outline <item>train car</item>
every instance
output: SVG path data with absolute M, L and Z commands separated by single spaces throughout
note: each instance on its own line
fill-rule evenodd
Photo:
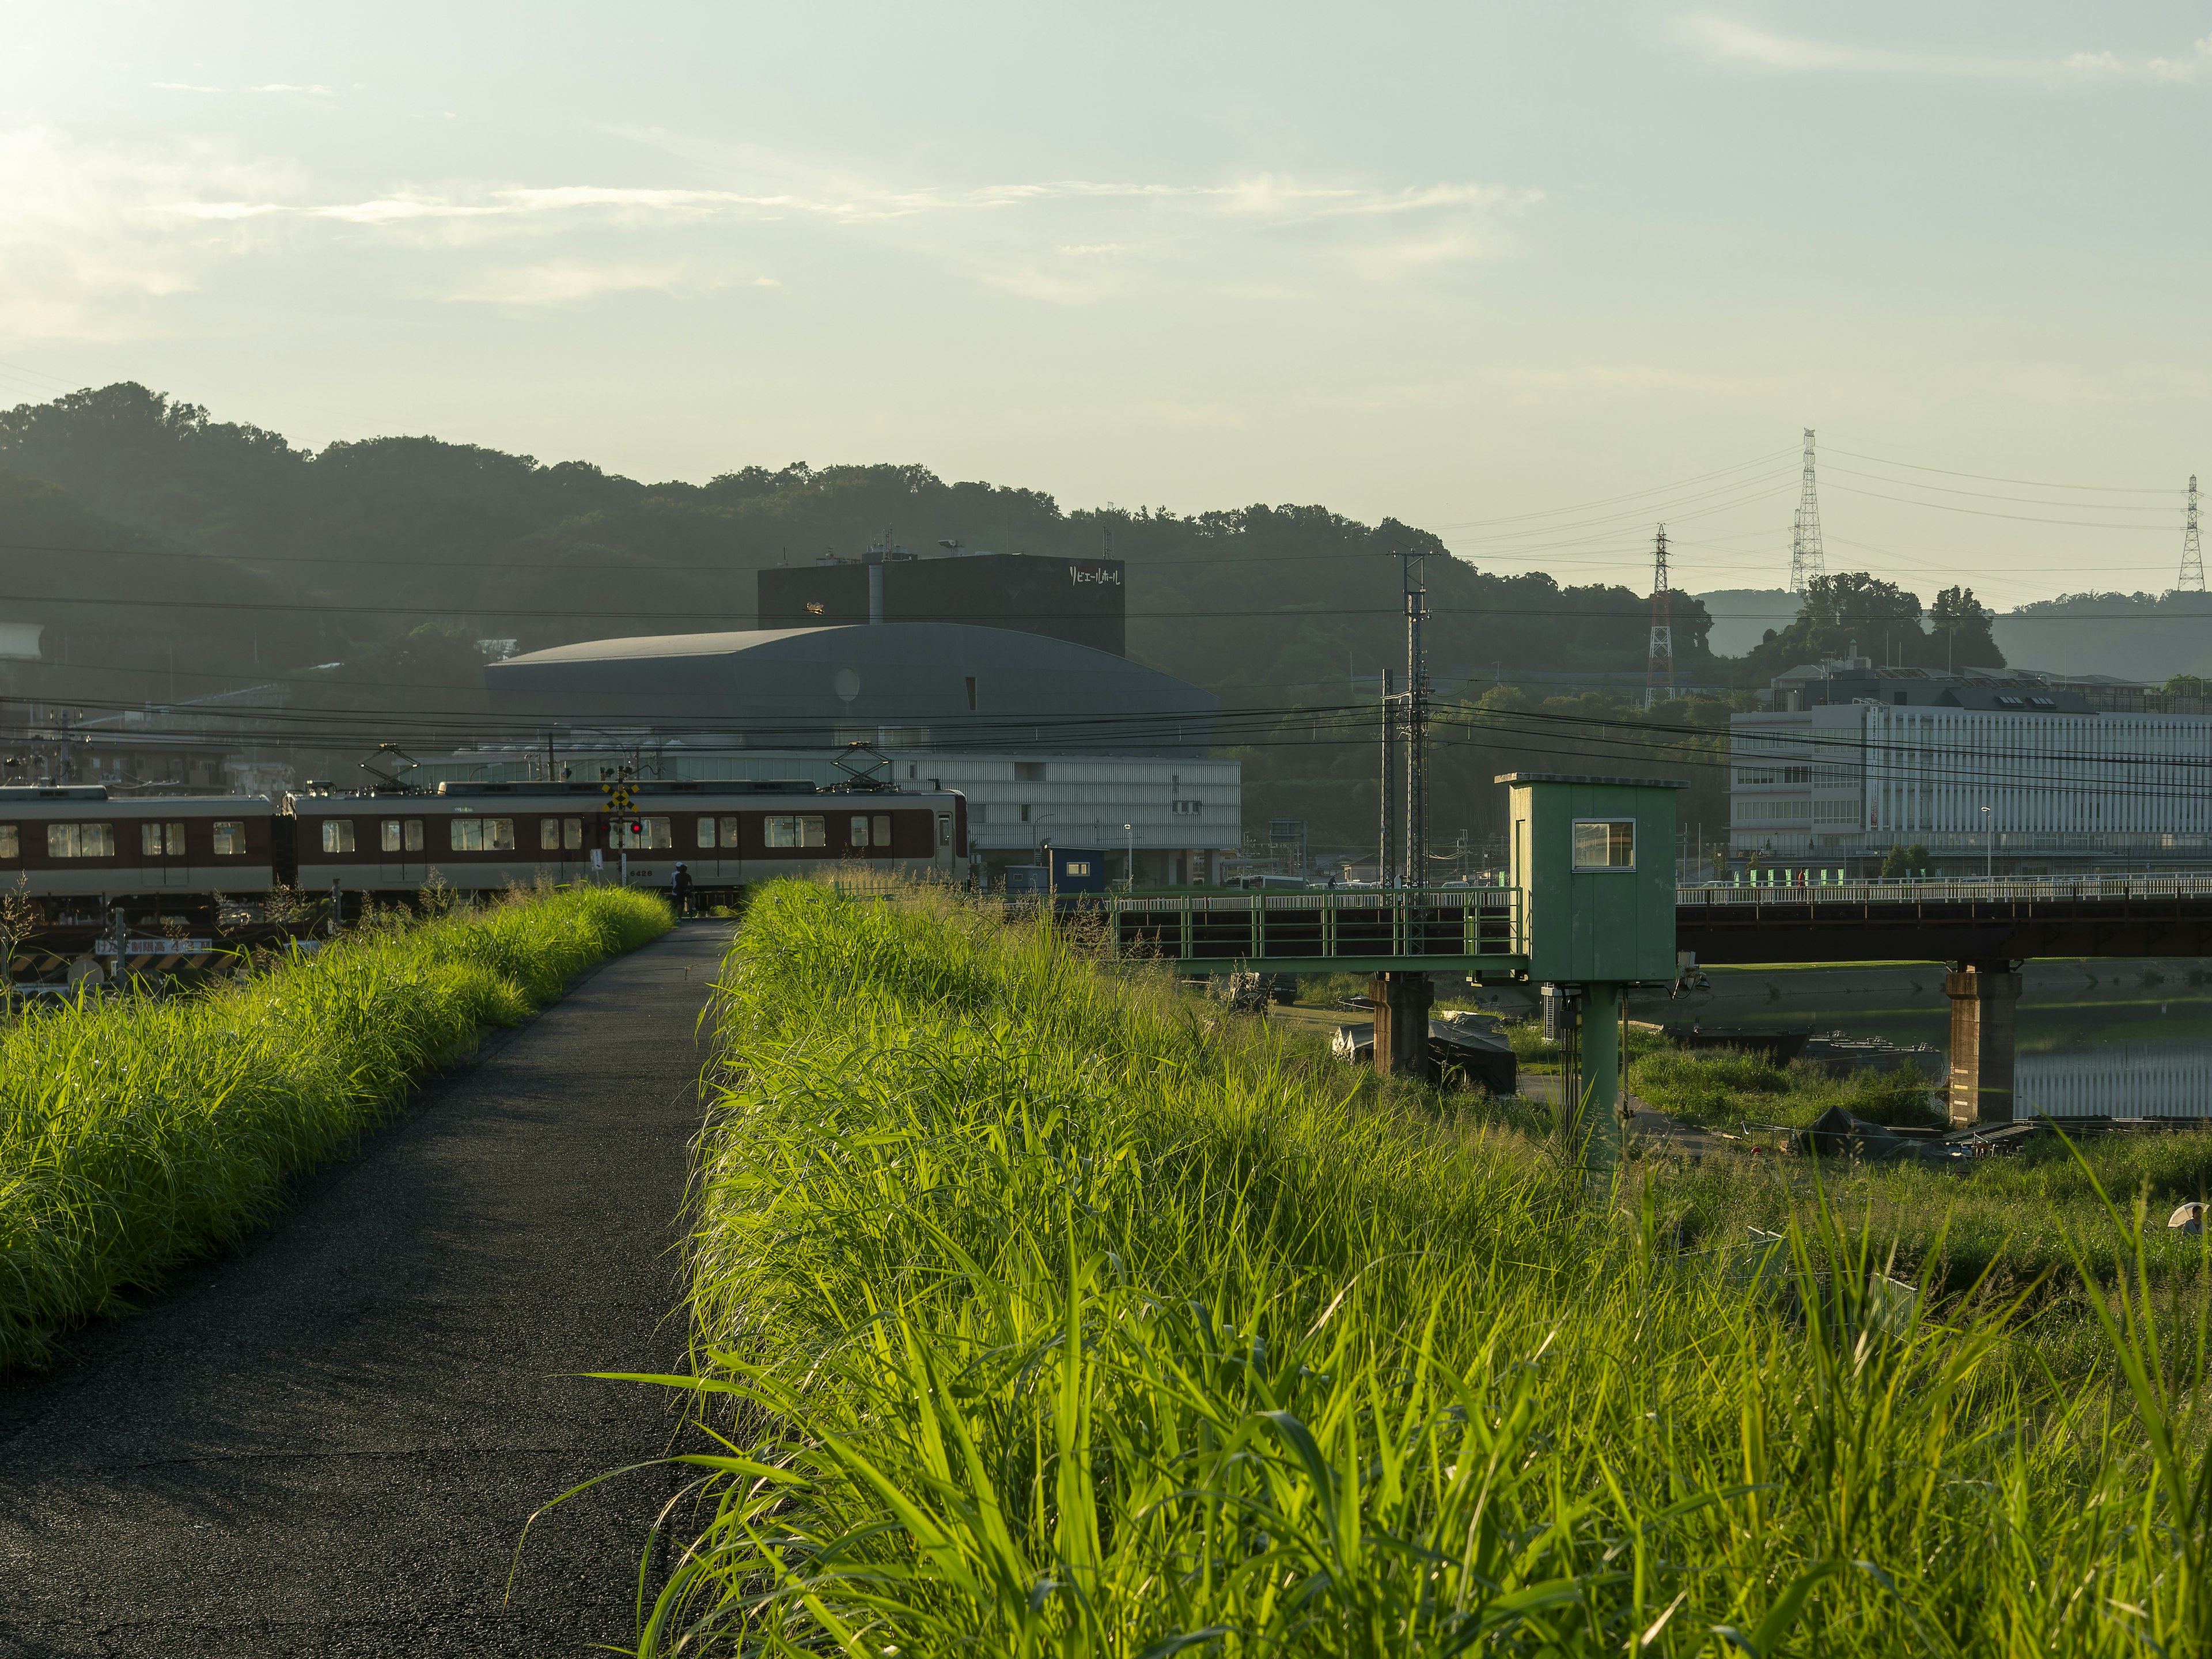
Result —
M 702 894 L 732 890 L 750 883 L 854 863 L 877 873 L 959 878 L 968 872 L 966 800 L 959 792 L 838 791 L 802 781 L 632 782 L 630 810 L 613 813 L 599 785 L 580 783 L 443 783 L 434 795 L 313 793 L 286 798 L 301 892 L 412 892 L 435 878 L 458 891 L 596 880 L 665 887 L 680 860 Z
M 264 795 L 112 797 L 105 785 L 0 786 L 0 891 L 20 886 L 49 909 L 82 899 L 87 909 L 149 902 L 155 909 L 170 901 L 218 893 L 249 897 L 265 893 L 276 881 L 283 848 L 274 803 Z

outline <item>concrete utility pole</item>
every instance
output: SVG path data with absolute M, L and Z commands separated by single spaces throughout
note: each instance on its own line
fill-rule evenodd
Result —
M 1397 885 L 1398 813 L 1397 703 L 1391 688 L 1392 671 L 1386 666 L 1382 670 L 1380 777 L 1377 884 L 1385 889 Z
M 1425 588 L 1422 577 L 1425 555 L 1400 553 L 1407 622 L 1407 659 L 1403 725 L 1406 767 L 1404 884 L 1412 888 L 1424 884 L 1426 873 L 1425 805 L 1425 746 L 1429 692 L 1421 629 L 1426 618 Z
M 1425 878 L 1425 745 L 1428 690 L 1421 629 L 1427 615 L 1422 554 L 1401 551 L 1401 584 L 1407 622 L 1407 662 L 1403 692 L 1393 698 L 1385 674 L 1380 879 L 1385 888 L 1394 887 L 1408 901 Z M 1378 1071 L 1433 1080 L 1437 1073 L 1429 1048 L 1429 1012 L 1433 1001 L 1433 983 L 1427 973 L 1393 970 L 1373 975 L 1369 991 L 1375 1017 L 1374 1060 Z M 1407 953 L 1419 953 L 1419 911 L 1408 907 L 1405 913 Z M 1394 802 L 1401 802 L 1398 824 L 1392 823 Z

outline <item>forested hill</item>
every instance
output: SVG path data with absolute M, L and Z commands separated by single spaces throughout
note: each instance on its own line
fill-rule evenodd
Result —
M 705 483 L 641 483 L 577 461 L 555 464 L 422 436 L 383 438 L 310 450 L 133 384 L 118 384 L 0 413 L 0 469 L 16 477 L 0 496 L 0 620 L 45 622 L 55 636 L 140 637 L 186 637 L 199 690 L 228 662 L 234 684 L 271 670 L 411 651 L 420 674 L 472 679 L 475 639 L 514 636 L 524 649 L 608 635 L 746 627 L 753 623 L 753 571 L 764 565 L 860 553 L 885 534 L 918 550 L 954 540 L 977 550 L 1095 556 L 1107 546 L 1129 563 L 1130 653 L 1247 706 L 1347 702 L 1350 681 L 1404 659 L 1396 549 L 1430 551 L 1431 662 L 1443 678 L 1595 669 L 1640 673 L 1645 652 L 1649 599 L 1623 586 L 1560 587 L 1545 574 L 1496 577 L 1450 557 L 1433 537 L 1389 520 L 1371 527 L 1316 507 L 1255 507 L 1185 516 L 1164 510 L 1066 509 L 1039 490 L 945 480 L 908 465 L 740 466 Z M 1674 648 L 1686 671 L 1709 672 L 1703 607 L 1678 600 Z M 105 597 L 107 612 L 55 603 Z M 181 597 L 216 609 L 162 608 Z

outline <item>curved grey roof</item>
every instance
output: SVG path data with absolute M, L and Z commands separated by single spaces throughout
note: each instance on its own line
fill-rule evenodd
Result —
M 947 623 L 889 623 L 881 624 L 622 638 L 557 647 L 486 665 L 485 678 L 495 715 L 574 725 L 641 724 L 658 728 L 735 732 L 754 744 L 826 742 L 863 730 L 894 743 L 939 747 L 1017 744 L 1126 753 L 1200 755 L 1209 746 L 1218 700 L 1211 693 L 1115 654 L 1027 632 Z

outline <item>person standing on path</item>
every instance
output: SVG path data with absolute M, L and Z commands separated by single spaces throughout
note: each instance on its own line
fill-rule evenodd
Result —
M 694 882 L 686 865 L 680 860 L 676 866 L 671 879 L 672 899 L 678 917 L 689 917 L 691 913 L 691 901 Z

